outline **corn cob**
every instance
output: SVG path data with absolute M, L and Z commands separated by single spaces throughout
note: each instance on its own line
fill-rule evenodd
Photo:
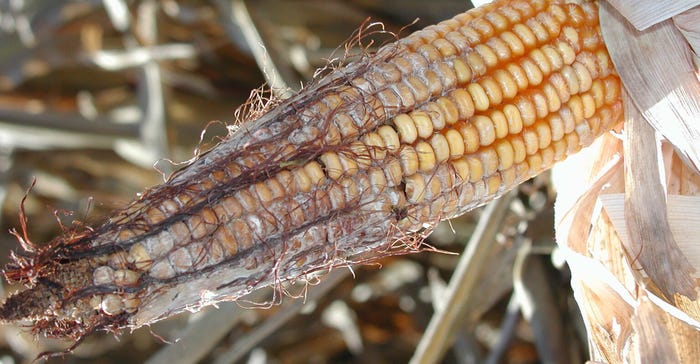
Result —
M 596 2 L 576 4 L 543 0 L 500 1 L 472 10 L 415 33 L 323 78 L 257 119 L 246 124 L 206 154 L 92 230 L 68 232 L 41 249 L 24 242 L 29 251 L 15 257 L 5 271 L 8 280 L 31 286 L 10 297 L 0 309 L 0 320 L 35 320 L 34 331 L 57 337 L 80 338 L 96 330 L 114 330 L 145 325 L 187 309 L 194 309 L 223 300 L 234 300 L 255 289 L 284 282 L 327 267 L 346 264 L 366 253 L 387 251 L 393 242 L 485 203 L 579 150 L 621 121 L 620 83 L 599 33 Z

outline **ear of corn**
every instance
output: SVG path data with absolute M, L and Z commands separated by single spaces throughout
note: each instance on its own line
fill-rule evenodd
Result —
M 8 278 L 33 286 L 9 298 L 0 312 L 3 321 L 33 319 L 37 330 L 55 336 L 80 337 L 95 330 L 141 326 L 184 310 L 239 297 L 256 288 L 289 280 L 319 269 L 353 262 L 353 257 L 384 250 L 396 240 L 481 205 L 579 150 L 621 120 L 620 85 L 598 30 L 596 3 L 568 4 L 557 1 L 499 1 L 465 13 L 415 33 L 342 70 L 338 70 L 251 123 L 160 186 L 155 187 L 93 231 L 63 235 L 38 252 L 17 258 L 7 271 Z

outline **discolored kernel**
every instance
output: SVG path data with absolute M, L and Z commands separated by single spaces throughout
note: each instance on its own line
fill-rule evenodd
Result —
M 433 149 L 430 144 L 424 141 L 419 141 L 415 147 L 415 151 L 417 154 L 419 166 L 419 170 L 424 172 L 433 170 L 435 166 L 436 162 L 436 157 L 434 153 Z

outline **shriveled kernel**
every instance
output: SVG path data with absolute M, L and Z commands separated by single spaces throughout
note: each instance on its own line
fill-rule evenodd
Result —
M 458 129 L 463 139 L 466 153 L 472 153 L 478 150 L 480 146 L 480 139 L 479 135 L 480 131 L 471 123 L 460 124 Z
M 420 141 L 416 143 L 415 150 L 417 154 L 419 165 L 419 170 L 424 171 L 430 171 L 434 169 L 436 161 L 436 157 L 432 148 L 430 144 L 424 141 Z
M 446 138 L 443 134 L 437 133 L 430 139 L 430 144 L 435 154 L 436 163 L 440 163 L 450 158 L 450 149 L 449 144 Z
M 510 99 L 516 96 L 518 91 L 518 87 L 510 73 L 504 70 L 498 70 L 494 71 L 494 78 L 498 83 L 502 92 L 502 97 L 506 99 Z
M 98 285 L 103 285 L 112 284 L 114 281 L 114 276 L 115 270 L 108 266 L 100 266 L 94 270 L 93 275 L 93 284 Z
M 152 266 L 153 260 L 149 255 L 146 249 L 142 243 L 136 243 L 129 248 L 129 253 L 127 257 L 127 261 L 134 264 L 137 269 L 143 270 L 147 270 Z
M 499 160 L 497 152 L 493 148 L 489 147 L 490 148 L 485 148 L 480 151 L 479 156 L 482 162 L 483 172 L 485 176 L 493 175 L 498 169 L 499 164 Z
M 419 160 L 416 151 L 412 146 L 408 145 L 403 145 L 400 150 L 399 155 L 402 169 L 404 176 L 409 176 L 415 174 L 419 167 Z
M 466 158 L 460 158 L 452 161 L 451 164 L 453 169 L 459 178 L 463 181 L 468 181 L 470 174 L 469 176 L 470 169 L 469 164 Z
M 265 183 L 261 182 L 259 182 L 254 185 L 254 189 L 257 195 L 261 202 L 265 203 L 270 202 L 273 198 L 272 193 Z
M 385 173 L 388 185 L 391 187 L 398 185 L 403 177 L 402 167 L 401 160 L 395 159 L 390 162 L 384 167 L 384 173 Z
M 433 125 L 429 115 L 423 111 L 417 110 L 411 112 L 410 116 L 414 124 L 417 131 L 418 136 L 423 139 L 428 138 L 433 132 Z
M 366 144 L 370 154 L 371 159 L 377 161 L 383 160 L 386 156 L 386 147 L 382 138 L 377 132 L 373 132 L 366 134 L 363 138 L 363 142 Z
M 333 152 L 324 152 L 319 158 L 323 164 L 325 168 L 327 175 L 332 179 L 337 179 L 341 177 L 344 173 L 342 165 L 339 157 L 337 153 Z
M 464 141 L 461 135 L 458 131 L 453 129 L 450 129 L 445 132 L 445 137 L 448 144 L 449 145 L 450 155 L 451 158 L 456 158 L 460 157 L 464 155 L 465 147 Z
M 489 100 L 490 105 L 498 105 L 502 102 L 503 94 L 500 85 L 491 77 L 487 76 L 480 80 L 479 83 L 484 90 Z
M 460 120 L 465 120 L 470 117 L 474 114 L 475 108 L 471 96 L 466 89 L 454 89 L 450 94 L 450 96 L 458 110 Z
M 415 125 L 413 119 L 409 115 L 405 114 L 401 114 L 396 116 L 393 120 L 394 125 L 395 125 L 400 139 L 402 143 L 411 144 L 416 140 L 418 136 L 418 132 Z
M 489 99 L 483 87 L 478 83 L 470 83 L 467 87 L 467 91 L 468 91 L 472 99 L 474 106 L 475 110 L 480 111 L 484 111 L 488 109 L 490 104 L 489 103 Z
M 295 184 L 297 189 L 302 192 L 308 192 L 312 189 L 312 184 L 310 178 L 302 168 L 296 168 L 293 172 Z
M 360 193 L 357 185 L 353 179 L 349 178 L 345 178 L 340 181 L 340 183 L 343 188 L 345 195 L 345 199 L 348 203 L 352 203 L 356 201 L 360 198 Z
M 233 234 L 227 225 L 221 225 L 214 233 L 214 239 L 224 246 L 229 255 L 234 255 L 237 251 L 237 243 Z
M 467 58 L 466 60 L 468 64 L 472 71 L 472 77 L 477 78 L 483 76 L 487 71 L 487 66 L 485 62 L 481 56 L 476 52 L 472 52 L 467 54 Z
M 505 116 L 507 121 L 509 133 L 514 134 L 519 134 L 523 127 L 523 122 L 521 117 L 520 112 L 516 106 L 511 104 L 508 104 L 503 107 L 503 113 Z
M 323 181 L 325 180 L 325 176 L 321 167 L 320 164 L 314 161 L 310 161 L 312 162 L 307 163 L 303 168 L 310 180 L 311 184 L 315 185 L 319 185 Z
M 328 186 L 327 193 L 331 203 L 331 205 L 334 210 L 338 210 L 344 208 L 346 203 L 345 198 L 345 194 L 342 187 L 338 183 L 333 183 Z
M 444 128 L 446 124 L 445 118 L 443 112 L 441 108 L 437 103 L 433 102 L 429 102 L 424 106 L 424 110 L 429 117 L 432 124 L 433 130 L 440 130 Z
M 451 125 L 455 123 L 459 120 L 459 112 L 457 108 L 453 102 L 449 98 L 445 97 L 441 97 L 435 101 L 440 108 L 446 123 Z
M 359 168 L 360 159 L 356 156 L 354 151 L 352 150 L 342 150 L 339 154 L 340 161 L 345 175 L 350 176 L 354 175 L 358 172 Z
M 414 174 L 405 178 L 405 188 L 406 196 L 407 200 L 411 203 L 417 203 L 421 202 L 425 199 L 426 193 L 426 184 L 424 179 L 421 174 Z
M 484 176 L 483 170 L 483 166 L 481 160 L 476 156 L 471 155 L 466 157 L 466 160 L 469 166 L 470 182 L 475 182 L 482 179 Z
M 123 305 L 122 300 L 120 296 L 116 294 L 106 294 L 103 298 L 100 307 L 101 311 L 105 314 L 109 316 L 113 316 L 122 313 L 124 308 Z
M 140 275 L 136 272 L 132 270 L 126 269 L 121 269 L 114 272 L 114 284 L 121 286 L 133 286 L 138 282 Z
M 489 116 L 493 123 L 494 127 L 495 135 L 497 139 L 503 138 L 508 135 L 509 131 L 508 122 L 505 115 L 502 111 L 498 110 L 494 110 L 489 113 Z
M 382 193 L 387 186 L 387 181 L 386 177 L 381 169 L 377 168 L 372 168 L 368 171 L 368 175 L 372 189 L 376 193 Z

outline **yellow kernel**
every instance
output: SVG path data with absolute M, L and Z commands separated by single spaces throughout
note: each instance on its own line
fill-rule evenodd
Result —
M 516 102 L 516 106 L 519 111 L 523 125 L 526 126 L 532 125 L 536 121 L 537 112 L 533 103 L 525 97 L 518 97 Z
M 434 169 L 436 161 L 436 157 L 432 148 L 430 144 L 424 141 L 419 141 L 415 147 L 415 151 L 417 154 L 419 165 L 419 169 L 422 171 L 430 171 Z
M 523 68 L 518 65 L 519 64 L 511 63 L 504 68 L 512 75 L 513 79 L 518 87 L 518 89 L 522 91 L 528 88 L 529 84 L 528 78 Z
M 554 163 L 554 151 L 551 145 L 549 147 L 544 149 L 540 151 L 542 158 L 542 165 L 543 169 L 545 169 L 551 167 Z
M 507 19 L 502 15 L 495 11 L 490 11 L 486 13 L 485 17 L 494 27 L 497 31 L 501 31 L 508 28 L 509 24 Z
M 377 133 L 382 139 L 387 151 L 392 152 L 397 151 L 400 145 L 399 137 L 395 130 L 390 125 L 384 125 L 378 128 Z
M 396 185 L 400 184 L 403 177 L 402 168 L 401 162 L 397 159 L 393 159 L 392 161 L 387 164 L 384 168 L 384 172 L 386 177 L 387 183 L 390 187 L 396 186 Z
M 472 81 L 472 72 L 470 67 L 460 58 L 456 58 L 452 60 L 454 69 L 459 84 L 464 84 L 468 83 Z
M 539 145 L 539 149 L 543 149 L 547 147 L 551 144 L 552 138 L 551 131 L 546 123 L 542 121 L 538 121 L 534 126 L 536 132 L 538 137 Z
M 520 112 L 517 107 L 511 104 L 508 104 L 503 107 L 503 113 L 507 121 L 508 129 L 509 133 L 514 134 L 519 134 L 523 127 L 523 122 L 521 118 Z
M 546 12 L 544 12 L 537 15 L 537 19 L 541 21 L 551 37 L 555 37 L 560 33 L 561 23 L 556 20 L 552 15 Z
M 489 99 L 483 87 L 478 83 L 471 83 L 467 86 L 467 90 L 472 98 L 475 110 L 480 111 L 486 111 L 489 107 Z
M 527 48 L 531 48 L 535 46 L 537 41 L 535 36 L 529 28 L 523 24 L 515 24 L 512 29 L 512 30 L 518 37 Z
M 571 45 L 571 46 L 575 51 L 579 51 L 581 47 L 580 42 L 579 32 L 575 28 L 571 26 L 565 26 L 562 30 L 562 35 L 564 40 Z
M 239 190 L 237 193 L 239 201 L 246 211 L 253 212 L 257 210 L 258 206 L 257 201 L 248 190 Z
M 523 132 L 522 136 L 525 146 L 527 155 L 531 155 L 536 154 L 539 150 L 539 139 L 537 134 L 535 130 L 531 129 L 527 129 Z
M 318 185 L 325 180 L 325 176 L 321 167 L 318 162 L 312 161 L 303 166 L 306 173 L 309 177 L 310 181 L 313 185 Z
M 575 124 L 580 124 L 584 117 L 583 104 L 581 99 L 579 95 L 573 95 L 567 104 L 573 113 Z
M 405 114 L 399 114 L 392 120 L 395 126 L 402 143 L 412 144 L 417 138 L 418 132 L 415 125 L 413 119 L 409 115 Z
M 341 177 L 344 173 L 339 156 L 334 152 L 324 152 L 319 158 L 323 164 L 325 168 L 327 175 L 332 179 L 337 179 Z
M 496 138 L 496 134 L 495 127 L 493 121 L 489 117 L 482 115 L 477 115 L 472 118 L 471 123 L 475 126 L 478 131 L 479 135 L 479 141 L 481 146 L 486 146 L 492 144 Z
M 298 168 L 293 171 L 293 173 L 297 189 L 303 192 L 307 192 L 311 190 L 312 184 L 310 178 L 302 168 Z
M 604 50 L 598 50 L 595 54 L 598 65 L 598 67 L 601 71 L 601 77 L 607 77 L 614 69 L 611 64 L 610 59 L 608 53 Z
M 494 149 L 489 147 L 481 150 L 479 156 L 482 162 L 483 170 L 484 175 L 488 176 L 494 174 L 498 170 L 499 162 L 499 158 L 497 153 Z
M 595 113 L 596 109 L 595 101 L 590 93 L 586 93 L 582 95 L 581 94 L 581 99 L 583 106 L 583 114 L 584 118 L 588 118 L 592 117 Z
M 454 45 L 447 40 L 443 38 L 439 38 L 435 40 L 434 39 L 433 44 L 437 49 L 443 57 L 450 57 L 456 54 L 457 54 L 458 50 L 456 49 Z
M 524 72 L 528 80 L 528 84 L 532 86 L 536 86 L 540 84 L 543 80 L 543 76 L 542 72 L 538 66 L 529 58 L 525 58 L 520 61 L 520 65 Z
M 569 155 L 575 153 L 579 151 L 581 146 L 580 143 L 579 139 L 578 134 L 571 132 L 573 133 L 566 134 L 565 138 L 567 143 L 568 151 Z
M 487 192 L 489 195 L 493 195 L 497 193 L 500 189 L 501 185 L 501 179 L 500 175 L 496 174 L 491 176 L 486 179 L 486 184 Z
M 470 182 L 475 182 L 482 179 L 484 175 L 483 171 L 483 167 L 480 159 L 475 156 L 471 155 L 466 157 L 467 162 L 469 166 Z
M 277 178 L 270 178 L 265 181 L 265 182 L 267 186 L 270 190 L 274 199 L 276 199 L 284 196 L 289 193 L 286 188 L 281 185 Z
M 519 57 L 523 55 L 525 51 L 524 46 L 521 40 L 514 34 L 510 31 L 506 31 L 499 35 L 510 48 L 513 56 L 515 57 Z
M 400 150 L 399 155 L 402 169 L 404 176 L 409 176 L 415 174 L 419 167 L 419 161 L 418 156 L 415 149 L 411 146 L 407 145 L 403 145 Z
M 573 68 L 577 76 L 579 83 L 579 88 L 580 92 L 586 92 L 591 88 L 592 84 L 592 79 L 590 74 L 587 68 L 582 64 L 578 62 L 573 63 Z
M 548 105 L 548 101 L 544 93 L 540 90 L 533 90 L 531 97 L 534 103 L 537 117 L 539 119 L 546 117 L 549 113 Z
M 417 134 L 419 137 L 424 139 L 429 137 L 433 132 L 433 125 L 429 115 L 423 111 L 417 110 L 413 111 L 409 114 L 414 124 L 417 131 Z
M 559 110 L 561 106 L 561 101 L 558 94 L 557 90 L 549 83 L 543 84 L 542 90 L 547 101 L 547 106 L 548 110 L 553 112 Z
M 460 120 L 465 120 L 472 116 L 474 113 L 475 108 L 471 97 L 469 93 L 464 89 L 454 89 L 450 94 L 450 96 L 458 110 Z
M 407 108 L 412 108 L 416 103 L 413 93 L 409 87 L 403 82 L 399 83 L 393 84 L 389 87 L 395 90 L 396 94 L 399 96 L 402 107 Z
M 348 114 L 344 113 L 336 113 L 333 121 L 339 130 L 341 135 L 345 138 L 351 138 L 355 136 L 359 133 L 359 128 L 355 124 L 352 118 Z
M 498 110 L 494 110 L 489 113 L 489 116 L 492 121 L 494 125 L 495 135 L 497 139 L 503 138 L 509 134 L 508 122 L 505 115 L 502 111 Z
M 153 262 L 142 242 L 132 245 L 127 256 L 127 260 L 135 265 L 135 267 L 141 270 L 148 270 L 152 266 Z
M 471 153 L 475 152 L 479 149 L 480 145 L 480 140 L 479 135 L 480 131 L 471 123 L 466 123 L 459 126 L 458 129 L 463 139 L 466 153 Z
M 418 203 L 423 201 L 425 197 L 426 193 L 426 186 L 425 181 L 423 176 L 419 174 L 415 174 L 405 178 L 405 188 L 406 196 L 407 200 L 411 203 Z
M 502 39 L 498 38 L 492 38 L 487 41 L 487 45 L 490 47 L 497 57 L 500 62 L 507 61 L 511 56 L 511 51 L 509 47 Z
M 370 132 L 363 137 L 363 141 L 369 150 L 370 158 L 377 161 L 382 160 L 386 157 L 386 150 L 387 150 L 382 137 L 376 132 Z
M 464 153 L 464 147 L 465 149 L 464 141 L 461 135 L 458 131 L 453 129 L 450 129 L 445 132 L 445 137 L 448 144 L 449 145 L 450 155 L 451 158 L 456 158 L 461 157 Z
M 469 178 L 469 164 L 466 159 L 467 158 L 460 158 L 451 162 L 453 170 L 454 170 L 457 175 L 461 180 L 462 181 L 467 181 Z
M 457 108 L 454 104 L 449 98 L 445 97 L 440 97 L 436 102 L 442 111 L 446 123 L 451 125 L 455 123 L 459 120 L 459 112 Z
M 450 158 L 450 147 L 448 142 L 446 138 L 443 134 L 437 133 L 431 138 L 430 143 L 431 146 L 434 151 L 435 155 L 436 162 L 440 163 Z
M 444 128 L 446 124 L 446 121 L 441 108 L 437 103 L 433 102 L 428 102 L 424 107 L 424 109 L 432 123 L 433 130 L 440 130 Z
M 494 72 L 494 77 L 501 89 L 503 98 L 508 99 L 515 97 L 518 91 L 518 87 L 510 73 L 504 70 L 499 69 Z
M 551 45 L 546 45 L 542 47 L 542 51 L 551 66 L 551 70 L 554 71 L 560 70 L 564 66 L 564 62 L 561 56 L 557 50 Z
M 579 93 L 579 81 L 575 71 L 573 67 L 567 65 L 562 68 L 561 73 L 565 80 L 569 88 L 569 93 L 572 95 Z
M 549 33 L 544 27 L 538 19 L 534 18 L 530 18 L 526 20 L 526 24 L 531 30 L 539 42 L 544 43 L 549 39 Z
M 490 47 L 485 44 L 481 43 L 475 46 L 474 49 L 481 57 L 488 68 L 493 67 L 498 64 L 498 57 Z
M 490 105 L 498 105 L 502 102 L 503 96 L 502 90 L 497 82 L 491 77 L 486 76 L 478 82 L 484 90 L 489 100 Z
M 517 184 L 516 181 L 519 175 L 520 174 L 516 173 L 516 168 L 510 168 L 500 172 L 503 187 L 504 186 L 513 186 Z
M 543 75 L 548 75 L 552 70 L 551 64 L 549 62 L 545 54 L 539 49 L 535 49 L 530 52 L 529 56 L 534 62 L 538 67 L 541 71 Z
M 564 103 L 568 101 L 571 95 L 569 92 L 569 88 L 564 78 L 561 73 L 555 73 L 549 77 L 549 82 L 547 83 L 553 87 L 559 97 L 560 103 Z
M 560 54 L 564 63 L 568 65 L 572 64 L 576 58 L 576 53 L 569 43 L 562 41 L 556 43 L 557 50 Z
M 257 182 L 254 186 L 255 191 L 259 198 L 261 202 L 266 203 L 272 200 L 273 198 L 272 193 L 265 183 L 261 182 Z
M 591 86 L 590 91 L 595 101 L 596 108 L 601 108 L 605 103 L 605 95 L 603 83 L 600 79 L 596 79 Z
M 543 169 L 543 165 L 542 156 L 539 154 L 532 154 L 527 157 L 527 162 L 530 168 L 530 174 L 533 175 L 539 174 L 542 170 Z
M 359 198 L 359 190 L 355 182 L 352 178 L 345 178 L 341 180 L 340 179 L 340 183 L 343 188 L 345 195 L 345 202 L 351 203 Z
M 561 23 L 565 22 L 566 18 L 567 20 L 567 15 L 565 11 L 560 5 L 555 3 L 556 4 L 549 4 L 547 11 L 555 17 L 557 21 Z
M 564 123 L 560 115 L 554 114 L 548 117 L 549 126 L 551 130 L 551 137 L 553 141 L 557 141 L 564 137 L 565 132 L 564 129 Z
M 565 159 L 567 155 L 567 146 L 566 141 L 564 138 L 553 143 L 552 145 L 554 153 L 554 160 L 556 161 L 560 161 Z
M 510 143 L 513 149 L 513 163 L 520 163 L 524 161 L 527 155 L 525 143 L 524 143 L 522 138 L 518 137 L 509 138 Z
M 607 78 L 604 80 L 605 90 L 605 104 L 609 105 L 618 102 L 620 95 L 621 90 L 620 89 L 620 85 L 619 81 L 615 78 Z
M 388 88 L 378 91 L 376 95 L 377 97 L 387 110 L 394 110 L 400 108 L 400 101 L 396 93 L 390 88 Z
M 481 56 L 476 52 L 471 52 L 467 54 L 467 64 L 471 67 L 472 73 L 472 77 L 476 78 L 484 75 L 487 71 L 487 67 L 485 62 Z

